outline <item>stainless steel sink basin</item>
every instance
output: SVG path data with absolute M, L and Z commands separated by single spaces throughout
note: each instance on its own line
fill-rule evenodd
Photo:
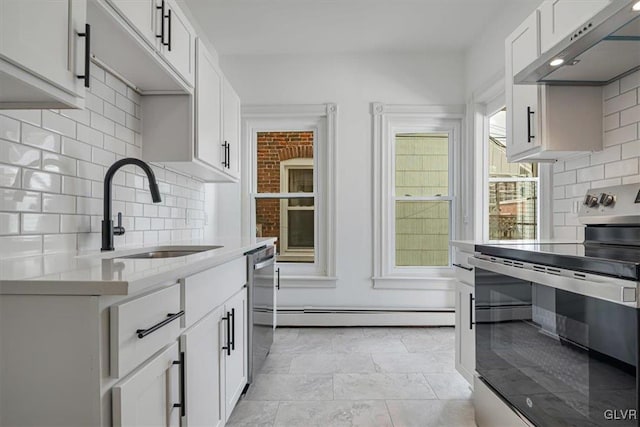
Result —
M 212 246 L 204 246 L 182 247 L 160 247 L 150 251 L 116 257 L 123 259 L 149 259 L 172 258 L 185 256 L 199 253 L 220 248 L 224 246 Z

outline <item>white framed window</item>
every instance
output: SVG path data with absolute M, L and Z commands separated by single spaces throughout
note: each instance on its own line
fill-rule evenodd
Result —
M 336 157 L 335 152 L 337 106 L 333 104 L 318 105 L 242 106 L 242 124 L 243 140 L 248 142 L 248 149 L 243 151 L 242 210 L 242 221 L 243 235 L 250 238 L 258 237 L 278 237 L 278 261 L 281 274 L 281 282 L 283 287 L 335 287 L 335 217 L 336 213 L 335 186 Z M 264 152 L 268 147 L 265 142 L 270 138 L 282 138 L 286 139 L 279 141 L 280 151 L 270 153 L 273 163 L 264 165 Z M 301 139 L 309 140 L 307 144 L 298 144 Z
M 315 198 L 280 199 L 280 247 L 279 262 L 313 262 L 315 250 L 314 238 L 315 208 Z M 294 193 L 314 193 L 314 163 L 312 158 L 293 158 L 280 162 L 281 194 Z
M 457 198 L 460 183 L 458 162 L 464 106 L 396 106 L 373 104 L 374 133 L 374 288 L 450 289 L 452 284 L 450 241 L 454 236 L 461 220 L 457 212 Z

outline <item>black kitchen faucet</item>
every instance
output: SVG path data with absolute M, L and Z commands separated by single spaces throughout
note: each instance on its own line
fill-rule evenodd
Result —
M 104 217 L 102 223 L 102 251 L 114 251 L 113 240 L 113 235 L 122 235 L 126 232 L 122 224 L 122 215 L 120 211 L 118 214 L 118 224 L 115 228 L 111 218 L 112 212 L 112 199 L 111 195 L 112 185 L 111 185 L 114 174 L 123 166 L 130 164 L 140 167 L 147 175 L 149 182 L 149 187 L 153 202 L 157 203 L 161 202 L 161 196 L 155 176 L 150 166 L 142 160 L 134 158 L 125 158 L 115 162 L 106 172 L 104 182 Z

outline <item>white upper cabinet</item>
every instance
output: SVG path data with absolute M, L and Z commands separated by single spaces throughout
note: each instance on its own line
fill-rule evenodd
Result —
M 198 40 L 197 47 L 197 62 L 195 106 L 196 117 L 195 122 L 196 135 L 195 148 L 196 157 L 205 163 L 220 170 L 223 166 L 222 117 L 222 93 L 223 75 L 216 63 L 202 42 Z
M 114 6 L 131 26 L 151 44 L 156 45 L 157 41 L 156 23 L 160 21 L 160 17 L 162 13 L 162 7 L 156 8 L 156 0 L 106 0 Z
M 241 123 L 241 102 L 239 97 L 227 79 L 225 78 L 223 84 L 222 98 L 223 100 L 223 117 L 224 121 L 223 126 L 223 147 L 226 151 L 223 152 L 224 167 L 228 173 L 236 178 L 240 179 L 240 145 Z
M 161 0 L 162 4 L 165 8 L 165 13 L 160 23 L 159 42 L 160 53 L 175 70 L 192 86 L 194 85 L 195 75 L 195 49 L 196 33 L 183 13 L 174 0 Z
M 567 36 L 609 4 L 611 0 L 545 0 L 539 8 L 540 14 L 540 34 L 541 52 L 544 53 Z
M 584 152 L 601 150 L 603 145 L 602 120 L 602 95 L 600 87 L 518 85 L 514 84 L 513 77 L 540 56 L 540 11 L 536 9 L 505 41 L 505 85 L 507 120 L 506 143 L 507 155 L 509 162 L 530 161 L 550 161 Z
M 85 53 L 86 37 L 82 36 L 85 32 L 87 0 L 0 0 L 0 107 L 27 107 L 31 105 L 65 108 L 71 107 L 75 108 L 84 106 L 85 87 L 83 79 L 77 77 L 85 75 L 85 65 L 89 60 Z

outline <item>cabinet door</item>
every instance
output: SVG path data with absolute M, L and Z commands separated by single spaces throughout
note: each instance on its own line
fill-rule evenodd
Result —
M 202 43 L 198 41 L 197 46 L 196 101 L 196 111 L 195 128 L 196 132 L 195 151 L 196 158 L 217 169 L 222 169 L 222 94 L 222 86 L 223 76 L 217 65 Z
M 162 14 L 161 0 L 157 0 L 160 9 L 156 8 L 156 0 L 108 0 L 120 13 L 121 16 L 142 36 L 153 46 L 158 46 L 159 38 L 155 36 L 160 35 L 160 28 L 155 25 L 160 23 L 160 18 Z
M 187 83 L 193 86 L 195 79 L 195 45 L 196 35 L 188 20 L 177 5 L 176 0 L 165 0 L 166 4 L 165 24 L 165 37 L 163 41 L 160 45 L 160 52 L 166 59 L 170 66 L 184 78 Z
M 227 316 L 231 315 L 231 333 L 229 341 L 231 345 L 231 352 L 225 357 L 225 394 L 226 416 L 228 419 L 247 382 L 247 323 L 246 325 L 247 314 L 246 310 L 247 304 L 247 292 L 244 288 L 243 290 L 228 300 L 225 306 L 225 311 Z
M 507 131 L 506 135 L 507 155 L 510 160 L 520 154 L 541 145 L 538 104 L 538 87 L 534 85 L 513 85 L 513 78 L 516 74 L 536 59 L 539 55 L 539 13 L 536 9 L 506 40 L 506 66 L 505 79 L 507 119 Z
M 223 90 L 222 94 L 223 100 L 223 124 L 224 142 L 229 144 L 227 155 L 228 166 L 224 169 L 230 174 L 239 179 L 240 171 L 240 132 L 241 108 L 240 99 L 231 85 L 225 77 L 223 83 Z
M 457 282 L 456 287 L 456 368 L 465 379 L 471 383 L 475 369 L 475 337 L 474 316 L 473 312 L 474 306 L 473 302 L 474 292 L 474 288 Z
M 608 0 L 545 0 L 540 7 L 540 32 L 541 51 L 544 53 L 595 15 L 611 2 Z
M 176 427 L 180 425 L 181 400 L 179 383 L 180 379 L 181 361 L 177 342 L 169 346 L 113 387 L 112 394 L 113 425 L 117 427 L 124 426 L 130 427 L 143 426 L 161 426 Z
M 82 80 L 78 79 L 77 75 L 84 74 L 84 38 L 78 36 L 78 33 L 84 33 L 86 21 L 86 0 L 0 0 L 0 56 L 72 94 L 79 97 L 84 97 L 85 91 Z
M 219 307 L 201 320 L 181 336 L 180 341 L 182 350 L 185 354 L 185 386 L 187 407 L 183 426 L 190 426 L 215 427 L 224 425 L 221 391 L 221 355 L 220 350 L 223 345 L 221 332 L 223 312 L 223 308 Z

